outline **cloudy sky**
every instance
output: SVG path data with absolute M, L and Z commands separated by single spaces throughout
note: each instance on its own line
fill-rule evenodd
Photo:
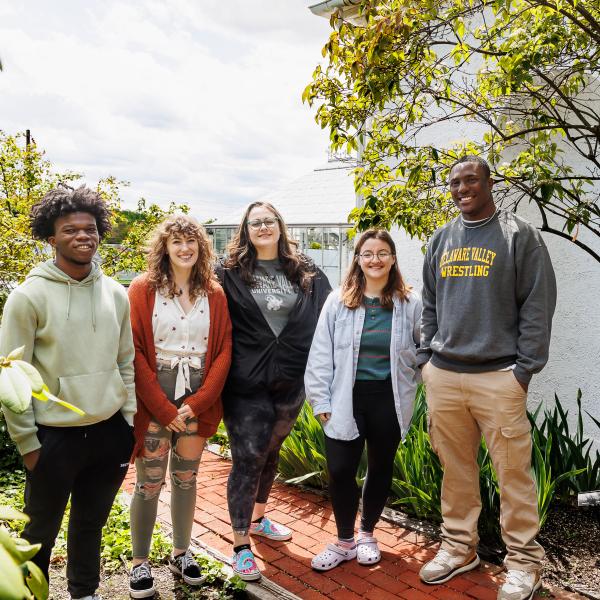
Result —
M 132 0 L 126 1 L 100 0 L 31 0 L 0 3 L 0 55 L 5 69 L 0 75 L 0 129 L 12 134 L 30 128 L 35 139 L 58 169 L 82 172 L 90 185 L 109 174 L 131 182 L 122 195 L 128 206 L 134 206 L 140 196 L 166 206 L 170 201 L 187 202 L 201 219 L 222 216 L 318 166 L 326 161 L 327 135 L 315 124 L 313 112 L 301 103 L 301 94 L 316 64 L 322 60 L 320 51 L 329 34 L 329 21 L 315 16 L 306 8 L 317 0 Z

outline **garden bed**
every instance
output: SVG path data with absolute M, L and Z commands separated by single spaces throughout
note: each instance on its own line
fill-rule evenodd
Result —
M 600 599 L 600 507 L 578 507 L 563 505 L 552 505 L 547 520 L 538 538 L 547 553 L 544 562 L 544 579 L 569 590 L 575 591 L 595 599 Z

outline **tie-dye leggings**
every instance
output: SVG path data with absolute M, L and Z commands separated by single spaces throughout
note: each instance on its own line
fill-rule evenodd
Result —
M 247 395 L 234 393 L 230 390 L 223 396 L 224 422 L 228 433 L 232 457 L 232 467 L 228 481 L 228 504 L 232 527 L 237 532 L 248 532 L 255 503 L 266 503 L 277 471 L 280 447 L 292 429 L 305 399 L 303 381 L 273 386 Z

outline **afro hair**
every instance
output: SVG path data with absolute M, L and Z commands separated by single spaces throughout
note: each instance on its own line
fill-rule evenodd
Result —
M 54 225 L 56 219 L 70 213 L 79 212 L 85 212 L 94 216 L 100 239 L 104 237 L 111 229 L 109 209 L 99 193 L 83 185 L 76 189 L 61 183 L 56 188 L 46 193 L 42 199 L 32 207 L 30 217 L 31 229 L 35 238 L 46 240 L 55 234 Z

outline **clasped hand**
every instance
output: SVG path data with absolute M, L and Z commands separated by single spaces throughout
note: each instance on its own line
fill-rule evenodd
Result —
M 166 426 L 166 429 L 175 432 L 181 432 L 185 431 L 186 427 L 186 420 L 194 416 L 194 414 L 190 406 L 184 403 L 178 410 L 178 414 L 169 425 Z

